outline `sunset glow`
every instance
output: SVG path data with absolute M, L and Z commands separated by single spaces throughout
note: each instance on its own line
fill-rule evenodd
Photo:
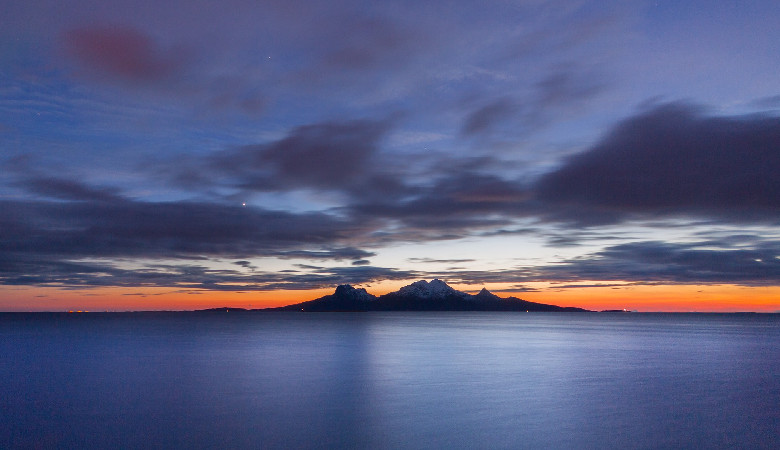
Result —
M 196 3 L 74 0 L 65 6 L 33 0 L 6 3 L 0 22 L 0 311 L 99 311 L 200 309 L 228 306 L 254 309 L 297 303 L 330 294 L 340 284 L 358 285 L 379 296 L 418 280 L 438 278 L 463 291 L 476 292 L 484 286 L 500 296 L 595 310 L 779 312 L 780 306 L 780 57 L 779 2 L 549 1 L 468 3 L 291 1 Z
M 487 285 L 488 290 L 502 297 L 515 297 L 534 302 L 579 307 L 595 311 L 622 310 L 645 312 L 780 312 L 780 288 L 775 286 L 754 288 L 731 285 L 628 285 L 621 287 L 594 287 L 558 289 L 548 283 L 535 283 L 538 290 L 531 292 L 501 291 L 501 284 Z M 143 310 L 192 310 L 222 307 L 257 309 L 281 306 L 305 301 L 334 293 L 328 288 L 302 291 L 236 292 L 214 292 L 206 290 L 194 290 L 186 292 L 176 292 L 163 288 L 103 288 L 83 290 L 66 290 L 51 288 L 5 288 L 0 297 L 0 311 L 57 311 L 86 310 L 94 312 L 107 311 L 113 312 Z M 376 296 L 397 290 L 405 283 L 398 283 L 366 288 Z M 452 286 L 475 294 L 479 289 L 464 285 Z

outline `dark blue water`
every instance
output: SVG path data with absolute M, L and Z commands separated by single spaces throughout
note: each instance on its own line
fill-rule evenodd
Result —
M 740 315 L 521 313 L 219 313 L 91 314 L 0 314 L 0 448 L 611 448 L 779 448 L 780 442 L 780 315 Z

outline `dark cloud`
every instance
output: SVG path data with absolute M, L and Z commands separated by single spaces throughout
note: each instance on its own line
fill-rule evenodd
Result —
M 591 98 L 598 94 L 606 87 L 600 79 L 594 75 L 577 71 L 575 67 L 562 66 L 552 71 L 536 83 L 536 109 L 546 109 L 557 106 L 570 104 Z
M 387 129 L 387 124 L 367 121 L 357 121 L 345 123 L 329 123 L 299 127 L 282 140 L 262 149 L 252 148 L 244 149 L 250 154 L 248 159 L 254 159 L 263 167 L 270 166 L 275 168 L 277 177 L 288 181 L 294 185 L 313 185 L 317 187 L 333 187 L 360 181 L 377 150 L 377 143 Z
M 157 257 L 170 258 L 233 257 L 270 255 L 282 257 L 311 257 L 321 259 L 359 259 L 373 254 L 359 250 L 333 246 L 338 242 L 347 241 L 363 233 L 360 226 L 323 213 L 294 213 L 198 202 L 142 202 L 120 199 L 112 202 L 4 201 L 0 205 L 4 213 L 0 220 L 4 232 L 0 240 L 0 251 L 3 255 L 34 254 L 56 255 L 62 257 Z
M 72 180 L 38 177 L 28 179 L 18 184 L 39 197 L 23 201 L 3 200 L 0 204 L 3 213 L 0 217 L 0 284 L 75 287 L 106 286 L 175 286 L 179 288 L 229 290 L 309 289 L 347 281 L 347 277 L 354 276 L 353 282 L 369 281 L 384 277 L 399 278 L 409 273 L 369 267 L 367 258 L 376 254 L 344 244 L 358 240 L 370 230 L 353 221 L 322 213 L 295 213 L 204 202 L 146 202 L 129 199 L 110 189 L 95 188 Z M 306 272 L 265 273 L 247 259 L 254 257 L 339 261 L 353 260 L 353 266 L 342 268 L 301 266 Z M 191 263 L 171 264 L 134 263 L 132 269 L 125 266 L 128 260 L 171 260 L 208 261 L 225 258 L 243 258 L 232 263 L 243 269 L 219 269 Z
M 497 124 L 505 121 L 516 115 L 518 111 L 518 106 L 510 99 L 506 97 L 502 97 L 487 104 L 470 113 L 467 117 L 461 129 L 462 135 L 472 135 L 487 131 Z
M 531 195 L 525 183 L 503 178 L 494 173 L 495 168 L 507 165 L 491 157 L 467 157 L 452 155 L 428 157 L 411 154 L 403 158 L 395 157 L 381 148 L 382 140 L 397 119 L 390 118 L 378 121 L 366 120 L 318 123 L 295 128 L 282 138 L 267 144 L 246 146 L 203 157 L 186 157 L 156 165 L 154 170 L 188 191 L 195 190 L 208 193 L 229 191 L 229 199 L 245 198 L 259 192 L 278 193 L 304 190 L 320 195 L 330 195 L 334 202 L 332 213 L 372 230 L 365 237 L 374 243 L 422 238 L 447 239 L 461 237 L 471 232 L 497 226 L 509 225 L 516 216 L 528 214 L 524 207 Z M 353 259 L 365 259 L 371 255 L 358 255 Z
M 361 284 L 384 280 L 403 280 L 418 277 L 420 273 L 389 268 L 374 267 L 366 265 L 347 267 L 334 267 L 330 268 L 301 265 L 304 271 L 291 270 L 267 272 L 248 266 L 252 272 L 229 269 L 219 269 L 197 264 L 149 264 L 130 269 L 120 267 L 120 263 L 102 261 L 89 263 L 38 259 L 25 255 L 12 262 L 0 259 L 0 284 L 50 286 L 69 289 L 112 286 L 125 287 L 168 287 L 187 290 L 248 291 L 293 290 L 306 290 L 333 286 L 346 283 Z
M 474 259 L 444 259 L 422 258 L 408 258 L 407 261 L 417 263 L 436 263 L 453 264 L 471 262 L 477 261 Z
M 505 180 L 497 176 L 469 170 L 451 170 L 432 184 L 415 188 L 409 198 L 390 202 L 374 201 L 370 203 L 357 203 L 346 209 L 356 218 L 381 218 L 396 221 L 404 225 L 398 238 L 403 239 L 403 231 L 413 233 L 418 232 L 429 233 L 428 238 L 448 238 L 461 237 L 466 233 L 474 230 L 508 225 L 512 216 L 518 214 L 528 196 L 528 192 L 519 183 Z
M 64 200 L 83 201 L 106 202 L 114 202 L 122 200 L 117 189 L 109 188 L 96 188 L 71 180 L 60 178 L 53 178 L 37 176 L 33 176 L 26 179 L 17 184 L 29 191 L 30 193 L 37 194 L 46 198 L 54 198 Z
M 538 289 L 520 285 L 515 285 L 517 286 L 505 289 L 492 289 L 490 292 L 494 294 L 508 292 L 508 293 L 523 292 L 539 292 L 540 290 Z
M 491 283 L 522 283 L 543 281 L 563 284 L 555 288 L 619 287 L 634 284 L 732 284 L 750 286 L 773 286 L 780 277 L 780 241 L 756 238 L 751 241 L 751 245 L 732 246 L 729 238 L 722 239 L 688 243 L 674 243 L 655 241 L 641 241 L 609 246 L 600 251 L 547 265 L 523 266 L 501 270 L 452 270 L 445 273 L 427 272 L 426 277 L 445 277 L 453 282 L 475 285 Z M 582 284 L 595 280 L 614 281 L 619 283 Z
M 639 282 L 691 283 L 722 283 L 748 285 L 773 285 L 780 277 L 780 242 L 775 241 L 763 242 L 750 249 L 709 249 L 713 242 L 685 244 L 650 241 L 621 244 L 609 247 L 588 257 L 567 261 L 559 264 L 533 268 L 528 275 L 544 280 L 574 281 L 579 280 L 619 280 Z
M 379 267 L 364 265 L 365 266 L 341 267 L 334 267 L 323 271 L 323 275 L 327 277 L 331 285 L 347 283 L 362 284 L 386 280 L 406 280 L 420 277 L 421 273 L 416 271 Z
M 381 188 L 385 194 L 400 188 L 400 182 L 393 177 L 382 174 L 379 158 L 379 143 L 395 120 L 389 119 L 381 121 L 360 120 L 341 122 L 327 122 L 297 127 L 283 138 L 266 145 L 251 145 L 224 152 L 205 159 L 191 159 L 187 162 L 173 162 L 165 166 L 164 171 L 174 170 L 177 184 L 187 187 L 195 185 L 210 186 L 220 182 L 222 186 L 247 191 L 287 191 L 299 189 L 322 189 L 340 191 L 351 191 L 364 195 Z
M 584 240 L 627 239 L 602 233 L 570 233 L 526 228 L 511 231 L 516 219 L 566 220 L 588 225 L 637 217 L 668 218 L 696 214 L 721 220 L 738 212 L 774 218 L 780 209 L 780 186 L 773 175 L 778 171 L 779 120 L 771 117 L 710 117 L 689 105 L 663 105 L 622 122 L 598 144 L 531 185 L 491 172 L 498 162 L 490 158 L 444 157 L 426 162 L 426 167 L 392 172 L 379 144 L 393 121 L 328 122 L 295 128 L 285 137 L 266 145 L 245 147 L 190 161 L 188 166 L 203 175 L 209 189 L 226 188 L 280 192 L 299 189 L 328 190 L 341 193 L 343 205 L 329 212 L 295 213 L 206 201 L 160 202 L 131 200 L 112 188 L 92 186 L 65 178 L 45 176 L 19 169 L 16 185 L 32 195 L 28 201 L 2 201 L 0 274 L 5 284 L 87 285 L 165 285 L 177 279 L 190 288 L 222 289 L 231 286 L 246 290 L 279 288 L 318 287 L 340 282 L 369 282 L 388 277 L 410 276 L 411 272 L 373 267 L 368 260 L 376 254 L 357 247 L 391 242 L 458 238 L 490 230 L 495 233 L 540 233 L 554 246 L 572 246 Z M 623 244 L 586 257 L 553 265 L 486 272 L 452 268 L 445 276 L 470 284 L 555 280 L 564 282 L 597 279 L 618 279 L 633 282 L 717 282 L 757 284 L 776 275 L 776 247 L 752 248 L 756 236 L 728 237 L 745 248 L 706 250 L 702 246 L 653 243 Z M 279 272 L 276 280 L 247 261 L 254 257 L 340 261 L 351 261 L 347 267 L 300 266 L 301 272 Z M 235 271 L 188 264 L 125 269 L 117 261 L 122 258 L 207 260 L 239 257 Z M 460 263 L 470 260 L 419 259 L 423 262 Z M 711 245 L 725 247 L 726 237 L 712 236 Z M 445 275 L 413 272 L 426 277 Z M 418 176 L 434 166 L 428 177 Z
M 777 145 L 780 119 L 769 117 L 712 117 L 687 104 L 661 105 L 618 124 L 599 144 L 566 160 L 562 166 L 532 183 L 497 175 L 511 170 L 511 165 L 489 158 L 469 158 L 449 155 L 404 165 L 382 152 L 381 141 L 394 120 L 327 122 L 295 128 L 285 137 L 266 145 L 248 146 L 193 161 L 184 173 L 197 173 L 201 178 L 189 182 L 215 189 L 228 187 L 243 193 L 262 192 L 287 192 L 299 189 L 340 193 L 334 212 L 345 220 L 364 225 L 366 241 L 372 243 L 433 239 L 453 239 L 476 233 L 508 234 L 518 218 L 589 226 L 635 219 L 701 218 L 711 220 L 761 220 L 777 218 L 780 207 L 780 183 L 775 175 L 780 169 L 780 156 Z M 589 236 L 548 232 L 550 246 L 572 246 Z M 552 77 L 546 85 L 550 102 L 556 102 L 554 92 L 569 84 L 568 78 Z M 373 255 L 356 255 L 344 259 L 365 259 Z
M 56 200 L 3 201 L 0 222 L 0 283 L 10 285 L 39 285 L 69 287 L 112 286 L 173 286 L 183 289 L 238 290 L 311 289 L 342 283 L 366 283 L 380 280 L 441 277 L 468 284 L 544 281 L 574 282 L 592 280 L 618 280 L 637 283 L 727 283 L 765 286 L 780 278 L 780 243 L 749 233 L 704 233 L 705 240 L 693 243 L 636 242 L 611 246 L 599 252 L 554 264 L 487 271 L 451 269 L 444 273 L 402 270 L 370 266 L 368 258 L 375 254 L 343 244 L 363 239 L 367 242 L 382 241 L 383 228 L 360 226 L 359 214 L 341 219 L 325 213 L 293 213 L 199 202 L 138 202 L 72 181 L 36 179 L 24 185 L 39 195 L 48 194 Z M 471 179 L 444 178 L 423 193 L 428 197 L 384 211 L 384 216 L 404 224 L 403 230 L 388 235 L 390 240 L 404 240 L 416 235 L 442 239 L 458 237 L 482 226 L 491 228 L 502 219 L 484 218 L 523 204 L 523 193 L 514 185 L 496 178 L 471 174 Z M 247 259 L 253 257 L 298 258 L 312 260 L 352 260 L 347 267 L 297 265 L 299 271 L 264 272 Z M 130 269 L 122 262 L 133 258 L 202 261 L 227 258 L 244 258 L 234 262 L 238 269 L 211 268 L 198 264 L 136 264 Z M 470 259 L 446 260 L 419 257 L 411 262 L 438 263 L 470 262 Z M 578 239 L 605 239 L 609 236 L 587 233 Z M 520 197 L 498 195 L 514 192 Z M 59 185 L 65 195 L 55 192 Z
M 621 220 L 632 214 L 648 216 L 697 215 L 724 217 L 735 220 L 748 220 L 762 217 L 776 219 L 780 213 L 780 131 L 780 118 L 760 116 L 730 117 L 716 117 L 705 115 L 702 110 L 685 104 L 667 104 L 655 108 L 622 122 L 599 143 L 587 151 L 569 158 L 562 167 L 542 177 L 536 185 L 537 199 L 545 203 L 553 216 L 581 222 L 607 222 Z
M 485 231 L 475 234 L 482 237 L 507 236 L 528 236 L 532 235 L 541 234 L 541 230 L 537 228 L 529 227 L 525 227 L 523 228 L 514 228 L 508 229 L 504 228 L 500 228 L 493 230 Z
M 100 26 L 98 27 L 87 27 L 70 30 L 64 34 L 64 44 L 68 53 L 74 56 L 84 67 L 101 75 L 108 75 L 127 81 L 135 81 L 146 82 L 163 80 L 180 70 L 183 63 L 181 54 L 163 50 L 148 36 L 133 28 L 120 26 Z
M 304 271 L 248 272 L 226 269 L 216 269 L 194 264 L 152 264 L 133 270 L 118 267 L 116 263 L 100 262 L 38 261 L 26 256 L 13 261 L 0 260 L 0 283 L 11 285 L 45 285 L 76 288 L 107 286 L 175 287 L 185 289 L 240 290 L 312 289 L 332 286 L 343 283 L 362 284 L 384 280 L 400 280 L 446 276 L 452 282 L 473 285 L 492 283 L 547 281 L 567 283 L 556 288 L 621 287 L 627 284 L 602 283 L 583 285 L 575 282 L 594 280 L 619 280 L 631 284 L 733 284 L 749 286 L 772 285 L 780 276 L 780 243 L 773 241 L 758 243 L 753 249 L 707 249 L 709 243 L 674 244 L 662 242 L 647 241 L 615 245 L 590 255 L 550 265 L 486 271 L 454 270 L 444 273 L 402 270 L 364 265 L 341 267 L 298 265 Z M 508 291 L 534 290 L 520 285 Z
M 634 239 L 635 233 L 611 229 L 609 230 L 601 230 L 597 228 L 575 229 L 565 228 L 561 230 L 552 229 L 543 231 L 539 230 L 536 233 L 545 239 L 545 245 L 552 247 L 574 247 L 589 243 L 615 241 L 622 241 Z
M 95 287 L 108 285 L 117 286 L 126 282 L 119 279 L 124 272 L 111 265 L 92 264 L 46 259 L 39 255 L 11 254 L 3 252 L 0 255 L 0 284 L 11 285 L 50 285 L 62 287 Z M 172 278 L 169 283 L 174 284 Z
M 343 247 L 341 248 L 328 248 L 316 251 L 308 250 L 302 250 L 280 251 L 273 254 L 274 257 L 285 259 L 300 259 L 323 260 L 363 260 L 362 258 L 372 257 L 376 255 L 375 253 L 351 247 Z
M 628 287 L 634 284 L 616 283 L 595 283 L 593 284 L 575 284 L 555 285 L 553 288 L 557 290 L 562 289 L 571 289 L 594 288 L 603 288 L 607 287 L 615 289 L 616 288 L 623 288 Z

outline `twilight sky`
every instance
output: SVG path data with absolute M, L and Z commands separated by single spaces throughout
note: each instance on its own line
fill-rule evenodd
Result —
M 348 282 L 380 295 L 417 279 L 442 278 L 455 288 L 473 292 L 484 286 L 502 296 L 596 309 L 617 308 L 687 311 L 780 311 L 780 1 L 712 1 L 382 1 L 333 0 L 207 1 L 28 0 L 1 4 L 0 16 L 0 310 L 125 309 L 186 309 L 217 306 L 264 307 L 312 299 Z

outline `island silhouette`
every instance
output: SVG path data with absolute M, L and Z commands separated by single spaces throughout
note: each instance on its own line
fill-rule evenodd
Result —
M 585 312 L 589 310 L 575 307 L 564 307 L 527 301 L 514 297 L 501 298 L 484 288 L 478 293 L 474 295 L 454 289 L 438 278 L 429 282 L 424 280 L 417 281 L 398 290 L 377 297 L 369 293 L 363 288 L 356 288 L 348 284 L 338 285 L 334 293 L 310 301 L 279 307 L 263 309 L 260 311 L 344 312 L 355 311 L 517 311 L 540 312 Z M 237 308 L 215 308 L 214 310 L 240 310 Z

